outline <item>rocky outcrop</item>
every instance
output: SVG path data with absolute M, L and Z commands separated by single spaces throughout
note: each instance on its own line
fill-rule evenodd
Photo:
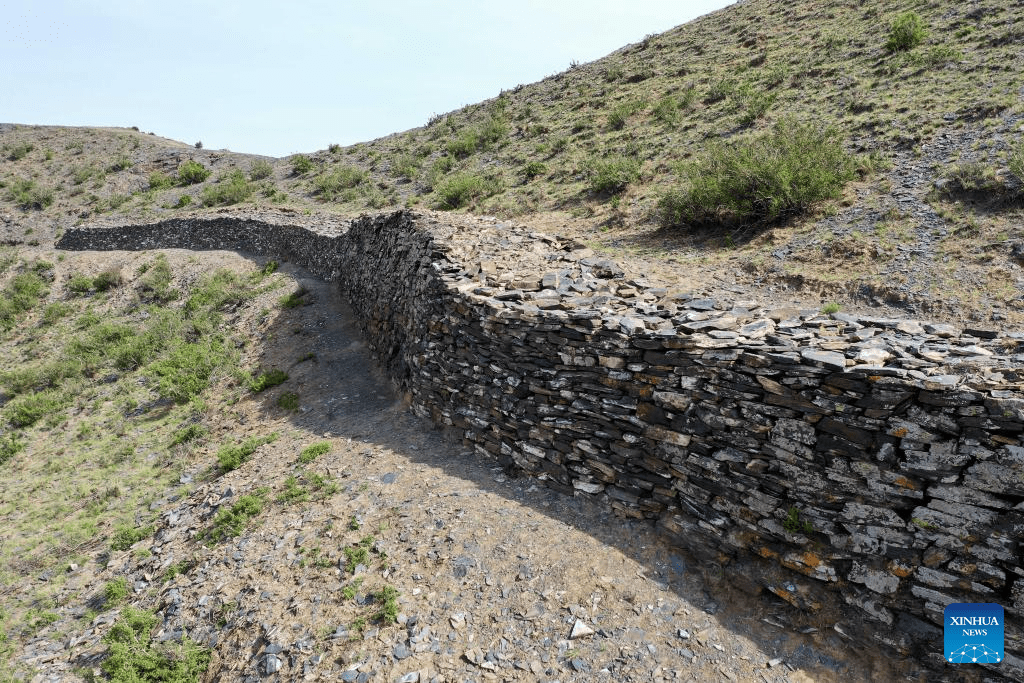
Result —
M 323 277 L 338 281 L 347 293 L 376 355 L 419 414 L 453 430 L 478 450 L 568 493 L 599 497 L 625 516 L 653 520 L 673 542 L 714 561 L 743 560 L 756 583 L 802 609 L 835 612 L 839 632 L 861 641 L 880 643 L 941 668 L 942 608 L 953 602 L 997 602 L 1006 608 L 1007 659 L 990 673 L 1024 678 L 1024 564 L 1020 561 L 1024 517 L 1024 334 L 791 308 L 766 310 L 753 301 L 733 301 L 673 290 L 627 276 L 617 265 L 580 245 L 506 226 L 400 212 L 341 224 L 306 218 L 233 215 L 174 219 L 150 225 L 85 227 L 68 230 L 57 246 L 68 249 L 234 249 L 293 261 Z

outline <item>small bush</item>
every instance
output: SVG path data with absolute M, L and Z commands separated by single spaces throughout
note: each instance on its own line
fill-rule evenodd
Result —
M 201 203 L 205 206 L 230 205 L 246 201 L 252 195 L 254 188 L 240 170 L 234 170 L 215 184 L 207 187 L 203 190 L 201 197 Z
M 276 432 L 269 435 L 261 437 L 252 437 L 238 444 L 225 446 L 218 450 L 216 457 L 221 468 L 225 472 L 234 470 L 241 466 L 260 446 L 271 443 L 277 439 Z
M 93 279 L 79 273 L 74 273 L 70 278 L 67 285 L 68 290 L 77 294 L 85 294 L 92 290 L 93 283 Z
M 177 299 L 180 293 L 171 287 L 173 274 L 165 255 L 160 254 L 149 266 L 144 275 L 140 278 L 138 287 L 143 299 L 162 303 L 166 303 Z
M 120 153 L 108 167 L 108 172 L 119 172 L 130 168 L 133 164 L 130 158 L 126 155 Z
M 547 166 L 543 163 L 538 161 L 534 161 L 529 163 L 524 167 L 523 172 L 524 178 L 527 180 L 531 180 L 540 176 L 541 176 L 547 172 Z
M 263 494 L 266 490 L 261 490 L 254 494 L 241 496 L 236 503 L 227 508 L 221 508 L 216 515 L 211 526 L 204 535 L 209 542 L 214 543 L 233 538 L 241 534 L 249 520 L 257 516 L 262 512 L 264 504 Z
M 160 359 L 149 365 L 145 373 L 156 382 L 156 391 L 163 398 L 179 403 L 185 403 L 197 396 L 209 386 L 217 370 L 233 364 L 237 357 L 237 352 L 218 336 L 205 336 L 194 342 L 177 342 Z
M 171 447 L 179 446 L 204 437 L 209 432 L 204 426 L 196 424 L 192 424 L 176 432 L 170 443 Z
M 636 102 L 621 103 L 614 107 L 608 116 L 608 127 L 612 130 L 620 130 L 624 128 L 630 116 L 641 108 L 640 104 Z
M 118 621 L 103 638 L 108 647 L 108 652 L 100 667 L 113 683 L 194 683 L 200 680 L 208 668 L 211 656 L 210 651 L 199 646 L 186 637 L 177 646 L 170 641 L 156 645 L 152 640 L 152 632 L 158 620 L 154 614 L 129 607 L 124 608 Z
M 815 126 L 783 118 L 768 133 L 732 144 L 720 142 L 710 145 L 703 159 L 683 165 L 679 171 L 688 181 L 686 188 L 664 194 L 659 203 L 663 222 L 668 225 L 741 225 L 774 221 L 804 211 L 814 202 L 839 197 L 845 184 L 856 174 L 854 160 L 844 149 L 837 132 L 832 129 L 820 130 Z
M 835 313 L 841 310 L 841 306 L 835 302 L 830 302 L 821 307 L 821 312 L 828 315 Z
M 111 542 L 111 548 L 116 551 L 124 551 L 130 549 L 132 545 L 146 538 L 152 534 L 154 530 L 153 526 L 137 527 L 129 525 L 124 525 L 117 528 Z
M 298 308 L 300 306 L 309 305 L 313 302 L 305 298 L 309 292 L 306 288 L 300 287 L 299 289 L 280 299 L 279 301 L 282 307 L 286 309 Z
M 53 324 L 70 314 L 73 310 L 72 306 L 63 302 L 54 302 L 45 306 L 43 310 L 43 322 L 47 324 Z
M 293 392 L 288 392 L 281 394 L 277 401 L 277 405 L 282 409 L 294 412 L 298 410 L 299 406 L 299 395 Z
M 258 393 L 272 387 L 280 385 L 288 379 L 288 375 L 279 369 L 272 369 L 261 374 L 250 382 L 250 388 L 254 393 Z
M 208 169 L 200 163 L 193 160 L 186 160 L 179 165 L 178 170 L 178 174 L 179 182 L 183 185 L 190 185 L 202 183 L 211 175 L 212 171 Z
M 392 166 L 392 171 L 395 176 L 399 178 L 414 179 L 419 169 L 420 163 L 419 158 L 410 154 L 403 154 L 396 159 Z
M 45 282 L 34 271 L 20 274 L 14 277 L 4 291 L 0 293 L 0 329 L 9 329 L 14 325 L 18 316 L 33 309 L 47 293 Z
M 45 188 L 38 185 L 31 179 L 18 178 L 13 181 L 7 192 L 7 199 L 11 201 L 24 210 L 43 210 L 54 202 L 54 191 L 50 188 Z
M 120 272 L 116 271 L 104 271 L 97 275 L 92 281 L 92 286 L 99 292 L 103 292 L 120 286 L 122 282 L 122 278 Z
M 653 117 L 663 125 L 668 126 L 672 126 L 678 123 L 679 119 L 679 101 L 671 95 L 667 95 L 657 102 L 651 111 Z
M 892 23 L 885 47 L 890 53 L 910 50 L 922 43 L 927 36 L 923 20 L 917 13 L 911 11 L 900 14 Z
M 590 179 L 589 184 L 591 191 L 597 194 L 613 194 L 623 191 L 628 184 L 638 179 L 640 174 L 640 164 L 636 159 L 620 156 L 616 156 L 606 159 L 593 160 L 590 172 Z
M 13 146 L 8 155 L 8 160 L 15 161 L 25 158 L 35 147 L 29 143 L 21 143 Z
M 11 400 L 5 405 L 3 414 L 6 420 L 17 428 L 30 426 L 44 418 L 53 416 L 67 405 L 68 401 L 67 397 L 54 391 L 43 391 L 19 396 Z
M 185 194 L 187 195 L 181 195 L 178 200 L 174 206 L 174 208 L 183 208 L 191 204 L 192 200 L 192 196 Z
M 493 195 L 500 191 L 500 183 L 471 173 L 461 173 L 447 178 L 435 188 L 435 195 L 438 201 L 438 208 L 446 210 L 456 209 L 466 205 L 476 199 Z
M 298 458 L 298 461 L 303 464 L 309 464 L 318 457 L 329 452 L 331 448 L 331 444 L 328 442 L 319 442 L 308 446 L 302 450 Z
M 379 620 L 385 623 L 390 624 L 397 622 L 399 609 L 398 603 L 399 591 L 391 585 L 384 585 L 374 596 L 376 600 L 381 606 L 375 617 Z
M 313 183 L 316 193 L 328 201 L 333 201 L 343 190 L 353 188 L 364 182 L 367 176 L 366 172 L 353 166 L 344 166 L 318 176 Z
M 127 580 L 123 577 L 119 577 L 106 583 L 103 589 L 103 592 L 107 607 L 112 607 L 122 603 L 129 597 L 129 591 Z
M 173 178 L 167 174 L 157 170 L 150 173 L 148 180 L 150 190 L 161 190 L 171 187 L 174 183 Z
M 261 159 L 253 162 L 250 167 L 249 176 L 251 180 L 256 181 L 270 177 L 273 173 L 273 167 L 270 162 Z
M 25 445 L 23 441 L 19 439 L 16 434 L 10 433 L 4 436 L 0 436 L 0 466 L 3 465 L 24 449 Z
M 296 176 L 304 175 L 305 174 L 312 170 L 314 164 L 308 157 L 302 154 L 298 154 L 292 157 L 292 174 Z

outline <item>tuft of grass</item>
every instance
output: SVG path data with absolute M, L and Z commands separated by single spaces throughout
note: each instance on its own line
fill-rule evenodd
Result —
M 155 614 L 128 606 L 123 609 L 119 619 L 103 639 L 109 650 L 100 667 L 113 683 L 195 683 L 201 679 L 209 666 L 211 655 L 209 650 L 201 647 L 186 637 L 178 645 L 168 642 L 158 644 L 153 642 L 152 632 L 158 620 Z
M 288 375 L 284 372 L 278 369 L 272 369 L 262 373 L 255 378 L 250 383 L 250 389 L 255 393 L 259 393 L 269 388 L 280 385 L 288 379 Z
M 357 544 L 342 549 L 346 559 L 345 569 L 349 573 L 353 573 L 359 565 L 368 566 L 370 557 L 369 553 L 374 541 L 373 536 L 367 536 Z
M 108 607 L 112 607 L 120 604 L 128 598 L 129 592 L 127 581 L 124 577 L 118 577 L 108 582 L 104 585 L 103 592 L 104 598 Z
M 353 166 L 344 166 L 318 176 L 313 182 L 315 192 L 323 199 L 327 201 L 334 201 L 344 190 L 355 188 L 366 180 L 367 172 Z
M 352 600 L 357 596 L 361 586 L 364 581 L 364 577 L 356 577 L 348 584 L 342 588 L 341 594 L 344 600 Z
M 523 169 L 523 176 L 528 181 L 541 176 L 547 173 L 547 167 L 544 163 L 537 161 L 531 161 Z
M 892 22 L 885 47 L 885 49 L 891 53 L 910 50 L 922 43 L 927 36 L 924 21 L 916 12 L 910 11 L 901 14 Z
M 830 302 L 821 307 L 821 312 L 825 314 L 832 314 L 837 312 L 842 308 L 839 304 L 835 302 Z
M 152 190 L 162 190 L 173 186 L 174 180 L 171 176 L 158 170 L 151 173 L 148 178 L 149 188 Z
M 178 175 L 179 183 L 183 185 L 190 185 L 202 183 L 211 175 L 212 171 L 196 161 L 192 160 L 186 160 L 181 163 L 178 168 Z
M 16 178 L 7 190 L 6 198 L 24 210 L 42 210 L 50 206 L 54 200 L 54 189 L 39 186 L 32 179 Z
M 229 507 L 220 509 L 216 515 L 210 527 L 204 535 L 208 543 L 213 544 L 240 535 L 248 522 L 262 512 L 265 502 L 266 489 L 261 489 L 253 494 L 243 495 L 233 504 Z
M 116 551 L 124 551 L 130 549 L 132 545 L 146 538 L 152 534 L 154 530 L 153 526 L 138 527 L 129 525 L 123 525 L 118 527 L 113 536 L 111 542 L 111 548 Z
M 640 175 L 640 164 L 638 160 L 623 156 L 615 156 L 604 159 L 597 159 L 592 161 L 589 171 L 589 188 L 593 193 L 607 195 L 622 192 L 628 184 L 637 180 Z
M 247 179 L 244 173 L 239 170 L 234 170 L 221 179 L 215 184 L 204 188 L 200 198 L 203 206 L 231 205 L 247 201 L 254 191 L 254 187 Z
M 208 429 L 202 425 L 196 424 L 191 424 L 184 428 L 177 431 L 171 440 L 169 445 L 172 447 L 179 446 L 201 438 L 207 435 Z
M 292 166 L 292 175 L 296 176 L 300 176 L 305 174 L 312 170 L 314 165 L 312 160 L 305 155 L 301 154 L 293 155 L 291 162 Z
M 103 292 L 120 286 L 122 282 L 122 278 L 119 271 L 109 270 L 99 273 L 92 281 L 92 286 L 98 292 Z
M 375 600 L 380 604 L 380 610 L 376 613 L 375 618 L 383 623 L 390 624 L 396 623 L 398 618 L 398 599 L 400 595 L 399 591 L 394 587 L 390 585 L 384 585 L 374 596 Z
M 32 310 L 47 293 L 45 281 L 35 272 L 25 272 L 15 276 L 0 294 L 0 330 L 10 329 L 16 322 L 18 317 Z
M 220 468 L 225 472 L 234 470 L 241 466 L 260 446 L 274 442 L 277 438 L 277 432 L 269 435 L 260 437 L 252 437 L 237 444 L 224 446 L 219 449 L 216 456 Z
M 8 153 L 8 159 L 12 161 L 20 160 L 26 157 L 35 147 L 31 144 L 26 142 L 24 143 L 20 143 L 13 146 Z
M 249 176 L 251 180 L 256 181 L 270 177 L 273 173 L 273 167 L 270 162 L 262 159 L 260 159 L 255 161 L 250 165 Z
M 309 305 L 313 302 L 304 298 L 309 292 L 306 288 L 300 287 L 299 289 L 280 299 L 280 303 L 283 308 L 288 309 L 299 307 L 300 306 Z
M 150 264 L 139 281 L 138 289 L 144 300 L 166 303 L 177 299 L 181 293 L 171 287 L 173 273 L 165 255 L 159 254 L 155 260 Z
M 855 176 L 855 160 L 845 151 L 837 131 L 833 129 L 822 130 L 811 124 L 799 123 L 791 119 L 781 119 L 768 133 L 731 144 L 720 142 L 709 145 L 703 159 L 683 165 L 680 170 L 689 185 L 664 194 L 659 203 L 663 223 L 670 226 L 695 225 L 726 226 L 766 223 L 806 211 L 814 202 L 839 197 L 845 185 Z
M 3 411 L 3 416 L 10 424 L 16 428 L 28 427 L 47 417 L 57 417 L 62 410 L 70 403 L 69 397 L 55 390 L 50 390 L 17 396 L 5 405 Z
M 497 194 L 501 189 L 500 182 L 470 173 L 459 173 L 445 179 L 435 188 L 434 192 L 437 199 L 437 207 L 443 210 L 454 210 L 470 204 L 472 201 Z
M 4 465 L 16 455 L 24 449 L 25 445 L 24 441 L 19 438 L 17 434 L 13 433 L 9 433 L 0 437 L 0 466 Z
M 298 410 L 299 406 L 299 397 L 297 393 L 291 392 L 285 392 L 278 397 L 277 404 L 279 408 L 293 412 Z
M 298 462 L 305 464 L 310 463 L 318 457 L 329 452 L 331 448 L 331 444 L 328 442 L 318 442 L 303 449 L 298 457 Z

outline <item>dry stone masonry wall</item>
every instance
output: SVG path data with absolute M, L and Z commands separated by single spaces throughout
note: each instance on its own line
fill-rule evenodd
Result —
M 579 244 L 492 222 L 403 212 L 343 222 L 254 213 L 175 219 L 149 225 L 69 229 L 57 246 L 69 249 L 234 249 L 294 262 L 343 286 L 380 361 L 419 414 L 456 431 L 476 449 L 543 480 L 561 492 L 599 497 L 623 515 L 653 520 L 673 542 L 711 561 L 735 563 L 750 580 L 802 609 L 835 615 L 837 631 L 859 641 L 883 645 L 941 666 L 942 610 L 951 602 L 998 602 L 1006 608 L 1007 660 L 990 673 L 1024 679 L 1024 561 L 1024 334 L 790 308 L 766 310 L 753 301 L 727 301 L 694 293 L 676 292 L 625 276 L 620 267 Z

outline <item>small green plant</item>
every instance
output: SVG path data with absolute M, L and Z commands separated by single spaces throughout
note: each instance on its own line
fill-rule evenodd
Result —
M 153 526 L 138 527 L 127 525 L 123 525 L 118 527 L 113 536 L 111 542 L 111 548 L 116 551 L 124 551 L 130 549 L 132 545 L 146 538 L 152 534 L 154 530 Z
M 261 446 L 274 442 L 278 436 L 276 432 L 265 436 L 249 438 L 237 444 L 223 446 L 217 452 L 216 457 L 221 470 L 225 472 L 236 469 L 246 462 L 251 455 Z
M 249 176 L 251 180 L 256 181 L 270 177 L 273 173 L 273 167 L 269 161 L 261 159 L 255 161 L 250 165 Z
M 254 188 L 242 171 L 235 169 L 219 180 L 216 184 L 205 187 L 201 195 L 201 203 L 206 206 L 231 205 L 246 201 L 254 193 Z
M 347 600 L 352 600 L 357 596 L 361 586 L 364 581 L 364 577 L 355 577 L 350 583 L 343 587 L 341 593 L 343 598 Z
M 200 439 L 206 435 L 209 431 L 204 426 L 197 424 L 191 424 L 177 431 L 171 440 L 169 445 L 172 447 L 179 446 Z
M 499 191 L 500 184 L 482 176 L 470 173 L 459 173 L 447 178 L 434 189 L 438 208 L 445 210 L 451 210 L 463 207 L 477 199 L 495 194 Z
M 676 98 L 670 95 L 666 95 L 654 105 L 651 111 L 652 116 L 663 125 L 668 126 L 673 126 L 677 124 L 679 120 L 679 115 L 680 103 Z
M 103 592 L 104 598 L 108 607 L 112 607 L 122 603 L 129 597 L 129 590 L 127 580 L 123 577 L 118 577 L 108 582 L 104 585 Z
M 329 452 L 331 448 L 331 444 L 325 441 L 312 444 L 303 449 L 298 457 L 298 462 L 305 464 L 313 462 L 316 458 Z
M 9 433 L 0 437 L 0 466 L 4 465 L 16 455 L 24 449 L 25 443 L 19 438 L 17 434 Z
M 288 375 L 279 369 L 272 369 L 260 374 L 250 382 L 250 389 L 255 393 L 259 393 L 269 388 L 279 385 L 288 380 Z
M 922 529 L 931 530 L 936 528 L 935 524 L 925 520 L 916 517 L 911 519 L 912 523 Z
M 544 163 L 537 161 L 527 163 L 523 170 L 523 175 L 526 180 L 532 180 L 543 175 L 548 171 L 547 167 Z
M 174 208 L 184 208 L 192 203 L 192 196 L 185 194 L 180 196 L 176 203 L 175 202 Z
M 67 285 L 68 290 L 77 294 L 85 294 L 92 290 L 93 283 L 93 279 L 78 273 L 74 273 L 70 278 Z
M 266 276 L 270 275 L 277 271 L 279 267 L 279 263 L 275 260 L 269 260 L 260 271 L 261 275 Z
M 369 553 L 374 541 L 373 536 L 367 536 L 360 540 L 359 543 L 345 548 L 343 550 L 346 560 L 346 572 L 353 573 L 357 566 L 361 565 L 365 566 L 369 566 Z
M 640 175 L 640 164 L 636 159 L 623 156 L 615 156 L 604 159 L 593 160 L 589 174 L 589 186 L 592 193 L 605 195 L 618 193 L 623 191 L 629 183 L 636 181 Z
M 180 292 L 172 287 L 173 273 L 165 255 L 159 254 L 155 260 L 149 264 L 145 272 L 139 280 L 138 288 L 141 296 L 144 300 L 165 303 L 175 300 L 180 296 Z
M 291 392 L 285 392 L 279 396 L 277 403 L 278 407 L 291 412 L 297 411 L 299 407 L 299 397 L 297 393 Z
M 169 582 L 179 575 L 185 574 L 195 566 L 193 562 L 183 560 L 169 565 L 165 571 L 163 578 L 163 582 Z
M 842 308 L 839 304 L 835 302 L 829 302 L 824 305 L 821 309 L 822 313 L 827 314 L 832 314 L 837 312 Z
M 208 668 L 211 656 L 210 651 L 197 645 L 186 636 L 177 646 L 171 641 L 159 644 L 153 642 L 152 632 L 158 621 L 154 614 L 128 606 L 123 609 L 119 619 L 103 639 L 108 648 L 108 652 L 100 667 L 113 683 L 195 683 L 200 680 Z
M 333 201 L 347 189 L 355 188 L 366 180 L 367 176 L 366 172 L 354 166 L 343 166 L 334 170 L 318 176 L 313 182 L 316 193 L 323 199 L 327 201 Z
M 236 502 L 226 509 L 220 509 L 216 515 L 211 526 L 204 535 L 209 544 L 215 543 L 235 537 L 242 533 L 247 523 L 262 512 L 265 503 L 264 498 L 267 489 L 259 489 L 255 494 L 243 495 Z
M 148 180 L 150 190 L 162 190 L 170 187 L 174 184 L 174 180 L 170 175 L 158 170 L 150 173 Z
M 309 499 L 309 494 L 299 483 L 298 477 L 292 475 L 287 477 L 284 483 L 284 487 L 277 499 L 279 502 L 287 504 L 302 502 L 307 502 Z
M 289 309 L 311 304 L 313 302 L 305 298 L 309 291 L 304 287 L 300 287 L 299 289 L 280 299 L 280 303 L 283 308 Z
M 35 147 L 29 143 L 20 143 L 13 146 L 8 153 L 8 159 L 12 161 L 20 160 L 26 157 Z
M 122 278 L 120 272 L 115 270 L 110 270 L 99 273 L 92 281 L 92 287 L 98 292 L 103 292 L 118 287 L 122 282 Z
M 387 624 L 397 623 L 399 606 L 398 605 L 399 591 L 391 585 L 384 585 L 378 592 L 374 594 L 374 598 L 381 606 L 374 618 Z
M 126 154 L 119 154 L 111 163 L 108 167 L 108 172 L 119 172 L 129 168 L 134 164 Z
M 301 176 L 311 171 L 314 165 L 312 160 L 305 155 L 301 154 L 298 154 L 293 156 L 291 160 L 292 174 L 296 176 Z
M 799 510 L 795 507 L 790 507 L 788 511 L 787 516 L 783 523 L 783 528 L 790 533 L 799 533 L 810 534 L 813 530 L 812 524 L 806 520 L 800 521 Z
M 916 12 L 911 11 L 900 14 L 891 25 L 885 49 L 891 53 L 910 50 L 922 43 L 927 36 L 923 20 Z
M 190 185 L 202 183 L 211 175 L 212 171 L 208 169 L 199 162 L 192 160 L 186 160 L 181 163 L 178 168 L 178 176 L 180 184 L 185 185 Z
M 709 145 L 703 159 L 681 165 L 680 172 L 688 181 L 687 187 L 664 194 L 659 202 L 663 223 L 670 226 L 691 225 L 731 226 L 770 222 L 806 211 L 814 202 L 837 198 L 855 174 L 854 160 L 844 149 L 837 131 L 833 129 L 820 130 L 812 124 L 799 123 L 791 119 L 782 119 L 767 133 L 732 144 L 720 142 Z
M 6 197 L 20 208 L 27 210 L 43 210 L 52 204 L 54 200 L 54 191 L 50 188 L 45 188 L 38 185 L 33 180 L 22 178 L 16 178 L 8 189 Z
M 11 329 L 19 316 L 33 309 L 47 293 L 46 284 L 37 272 L 25 272 L 15 276 L 0 294 L 0 330 Z
M 65 408 L 70 399 L 65 395 L 54 390 L 45 391 L 17 396 L 4 406 L 3 416 L 14 428 L 29 427 L 45 417 L 53 417 Z

